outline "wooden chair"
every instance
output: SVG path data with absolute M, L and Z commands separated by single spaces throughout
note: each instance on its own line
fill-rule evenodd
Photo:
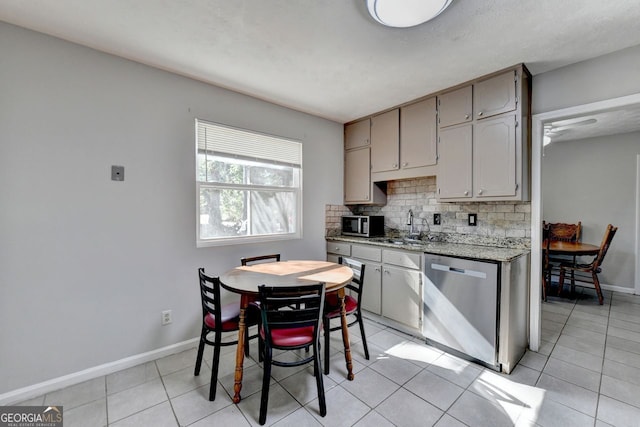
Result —
M 260 425 L 265 425 L 268 403 L 269 387 L 271 376 L 271 366 L 292 367 L 313 362 L 313 370 L 316 381 L 321 416 L 326 416 L 326 404 L 321 366 L 319 335 L 322 325 L 322 310 L 324 305 L 325 291 L 325 283 L 307 285 L 275 287 L 263 285 L 259 286 L 259 298 L 261 310 L 261 318 L 260 337 L 264 341 L 263 358 L 263 376 L 259 420 Z M 292 361 L 277 360 L 273 358 L 273 349 L 289 351 L 310 347 L 314 350 L 312 354 L 302 359 L 296 358 Z
M 543 229 L 548 228 L 547 237 L 550 241 L 568 241 L 573 242 L 580 241 L 582 229 L 581 228 L 581 220 L 577 224 L 563 223 L 548 223 L 543 220 Z M 553 256 L 549 255 L 545 272 L 547 276 L 547 281 L 549 285 L 551 284 L 552 274 L 554 271 L 559 274 L 560 265 L 563 263 L 574 262 L 576 261 L 575 257 L 569 257 L 561 255 Z M 574 274 L 572 272 L 572 284 L 575 284 Z
M 360 331 L 366 359 L 369 360 L 369 355 L 362 317 L 361 310 L 365 270 L 365 264 L 351 259 L 340 257 L 339 263 L 350 267 L 353 271 L 353 278 L 351 283 L 345 287 L 352 292 L 352 295 L 346 295 L 344 302 L 347 315 L 353 315 L 354 319 L 347 326 L 351 326 L 357 323 L 359 324 Z M 338 297 L 336 293 L 328 294 L 325 302 L 324 313 L 324 373 L 328 375 L 330 371 L 330 331 L 342 330 L 341 326 L 330 327 L 330 319 L 341 318 L 341 311 Z M 355 294 L 357 299 L 352 296 Z
M 549 239 L 557 241 L 579 241 L 581 236 L 581 221 L 576 224 L 560 223 L 547 223 L 543 220 L 543 228 L 548 225 Z
M 239 320 L 240 306 L 238 302 L 222 305 L 220 293 L 220 281 L 218 277 L 210 277 L 205 274 L 204 269 L 200 267 L 199 274 L 200 290 L 203 320 L 194 374 L 198 376 L 200 372 L 205 344 L 212 345 L 214 349 L 209 396 L 210 401 L 215 400 L 221 346 L 237 345 L 237 340 L 227 341 L 222 341 L 222 333 L 227 332 L 239 331 Z M 248 335 L 249 325 L 256 324 L 256 320 L 249 317 L 247 321 L 247 326 L 245 336 L 245 354 L 249 354 L 249 339 L 258 337 Z M 214 334 L 214 340 L 207 339 L 210 333 Z
M 558 294 L 560 294 L 563 288 L 565 273 L 566 271 L 587 273 L 589 276 L 583 277 L 579 277 L 579 281 L 589 281 L 593 283 L 598 296 L 599 304 L 603 305 L 603 297 L 598 276 L 601 271 L 601 266 L 605 256 L 610 246 L 611 242 L 617 231 L 618 227 L 614 227 L 610 223 L 607 227 L 601 243 L 599 252 L 590 263 L 583 264 L 567 263 L 561 264 L 560 269 L 559 287 Z M 572 292 L 574 287 L 572 283 Z
M 271 261 L 275 261 L 279 262 L 281 257 L 280 254 L 268 254 L 270 255 L 265 255 L 250 257 L 242 257 L 240 261 L 242 266 L 246 266 L 246 265 L 264 261 L 271 262 Z
M 549 256 L 549 250 L 551 241 L 549 238 L 549 226 L 543 222 L 543 239 L 544 247 L 542 255 L 543 262 L 542 265 L 542 293 L 543 301 L 547 301 L 548 288 L 550 284 L 550 274 L 547 273 L 550 271 Z

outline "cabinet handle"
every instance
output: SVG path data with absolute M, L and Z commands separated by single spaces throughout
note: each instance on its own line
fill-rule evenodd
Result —
M 482 195 L 483 194 L 483 190 L 481 188 L 478 193 L 478 195 Z
M 465 191 L 464 194 L 466 197 L 469 193 L 469 191 Z
M 478 116 L 483 116 L 483 112 L 478 112 Z
M 408 162 L 405 162 L 401 165 L 404 167 L 408 166 Z
M 376 272 L 380 272 L 382 270 L 379 268 L 380 267 L 376 268 L 375 269 Z
M 397 168 L 398 166 L 399 165 L 395 163 L 391 166 L 394 168 Z
M 466 114 L 465 116 L 465 120 L 468 120 L 470 116 L 468 115 L 470 114 Z

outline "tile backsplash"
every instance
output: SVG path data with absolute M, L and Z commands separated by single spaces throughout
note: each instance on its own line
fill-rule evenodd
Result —
M 383 206 L 370 206 L 362 205 L 354 206 L 326 205 L 326 236 L 340 235 L 340 216 L 352 214 L 373 215 L 384 215 L 386 233 L 403 235 L 408 232 L 407 217 L 410 208 L 414 215 L 414 230 L 436 237 L 444 241 L 506 247 L 530 247 L 530 236 L 531 207 L 530 202 L 496 202 L 442 203 L 436 199 L 436 177 L 426 177 L 422 178 L 391 181 L 387 182 L 387 204 Z M 468 216 L 472 213 L 477 214 L 477 226 L 468 226 Z M 435 213 L 441 214 L 441 225 L 434 225 L 433 217 Z

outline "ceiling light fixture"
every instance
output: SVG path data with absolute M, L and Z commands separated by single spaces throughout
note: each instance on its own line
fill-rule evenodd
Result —
M 369 12 L 376 21 L 386 26 L 400 28 L 405 28 L 415 26 L 426 22 L 436 17 L 448 7 L 453 0 L 366 0 Z

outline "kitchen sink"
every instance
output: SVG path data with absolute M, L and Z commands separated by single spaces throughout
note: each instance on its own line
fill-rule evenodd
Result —
M 422 245 L 426 242 L 424 242 L 420 240 L 406 239 L 396 238 L 387 238 L 385 239 L 379 240 L 384 243 L 389 243 L 401 246 L 405 246 L 409 245 L 418 246 Z

